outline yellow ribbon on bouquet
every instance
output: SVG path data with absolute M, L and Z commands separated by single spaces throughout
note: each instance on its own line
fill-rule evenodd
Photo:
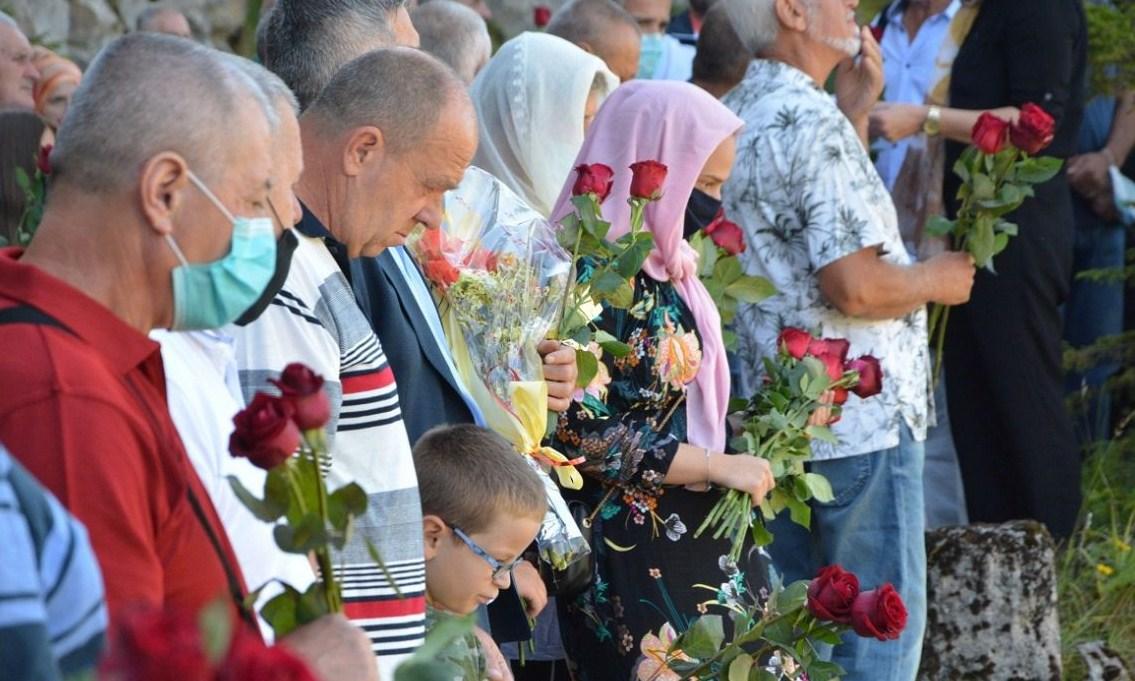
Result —
M 550 466 L 555 473 L 561 486 L 571 489 L 581 489 L 584 479 L 575 467 L 584 458 L 570 459 L 554 448 L 541 446 L 547 422 L 547 384 L 543 381 L 514 381 L 509 383 L 509 403 L 513 412 L 491 391 L 475 369 L 463 334 L 450 305 L 444 304 L 441 311 L 442 323 L 460 379 L 484 415 L 488 427 L 508 440 L 522 453 Z

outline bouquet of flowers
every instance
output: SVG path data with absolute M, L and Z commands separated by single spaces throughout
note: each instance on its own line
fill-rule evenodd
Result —
M 698 607 L 705 612 L 710 605 L 725 608 L 733 624 L 733 639 L 726 642 L 721 614 L 704 614 L 679 633 L 669 622 L 655 635 L 645 635 L 640 645 L 643 656 L 636 671 L 636 681 L 678 681 L 682 679 L 716 679 L 766 681 L 806 678 L 810 681 L 826 681 L 839 678 L 845 671 L 836 664 L 822 660 L 816 649 L 816 643 L 840 644 L 841 634 L 851 629 L 859 636 L 884 641 L 898 639 L 907 623 L 907 611 L 900 595 L 890 583 L 869 591 L 860 591 L 859 578 L 837 565 L 823 567 L 814 579 L 783 586 L 774 579 L 772 593 L 755 593 L 747 587 L 742 574 L 735 571 L 727 588 L 695 585 L 716 593 L 716 597 Z
M 980 116 L 971 132 L 972 142 L 954 165 L 953 171 L 963 181 L 956 196 L 961 203 L 955 221 L 934 215 L 927 223 L 927 232 L 935 236 L 951 235 L 955 250 L 970 252 L 976 266 L 994 273 L 993 258 L 1008 246 L 1010 238 L 1017 235 L 1018 226 L 1003 217 L 1020 207 L 1025 199 L 1034 195 L 1033 185 L 1048 181 L 1059 172 L 1063 162 L 1056 158 L 1036 156 L 1053 141 L 1055 123 L 1053 118 L 1036 104 L 1026 103 L 1021 108 L 1018 122 L 1012 123 L 987 112 Z M 949 307 L 935 304 L 930 313 L 930 337 L 935 341 L 936 355 L 934 375 L 939 375 Z
M 560 570 L 590 551 L 547 470 L 553 470 L 562 486 L 577 489 L 583 485 L 574 461 L 541 444 L 547 421 L 547 386 L 543 379 L 542 361 L 535 348 L 553 329 L 573 271 L 570 257 L 558 243 L 552 226 L 494 177 L 476 168 L 469 168 L 458 188 L 446 194 L 442 230 L 419 230 L 408 244 L 440 299 L 439 311 L 459 376 L 485 416 L 488 427 L 507 438 L 543 477 L 550 508 L 536 539 L 543 559 Z
M 732 324 L 740 304 L 756 304 L 776 294 L 776 289 L 767 279 L 757 276 L 745 275 L 738 256 L 746 249 L 742 228 L 726 218 L 723 209 L 719 209 L 711 222 L 691 236 L 688 243 L 699 253 L 698 270 L 699 278 L 712 297 L 720 313 L 725 344 L 728 349 L 734 349 L 737 335 L 727 327 Z
M 758 547 L 772 542 L 772 536 L 763 523 L 787 508 L 793 521 L 805 527 L 810 525 L 810 499 L 828 503 L 834 498 L 830 484 L 822 475 L 806 471 L 804 465 L 811 457 L 811 439 L 836 442 L 829 426 L 839 421 L 842 406 L 852 392 L 864 400 L 882 391 L 882 370 L 878 359 L 868 355 L 848 360 L 849 341 L 842 339 L 819 339 L 800 329 L 788 327 L 779 335 L 777 355 L 765 359 L 765 384 L 759 393 L 741 405 L 744 422 L 742 433 L 730 443 L 742 455 L 758 456 L 768 460 L 777 484 L 769 497 L 760 503 L 761 515 L 754 513 L 749 494 L 735 490 L 726 491 L 695 533 L 695 537 L 712 528 L 714 538 L 729 537 L 732 542 L 730 556 L 734 561 L 740 557 L 746 536 L 751 534 Z M 826 424 L 815 424 L 811 415 L 828 400 L 831 414 Z

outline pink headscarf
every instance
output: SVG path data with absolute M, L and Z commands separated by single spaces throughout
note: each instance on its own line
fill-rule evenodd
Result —
M 695 318 L 702 341 L 702 363 L 692 384 L 687 389 L 688 443 L 723 452 L 726 438 L 725 420 L 729 396 L 729 375 L 719 313 L 712 298 L 697 276 L 697 255 L 683 237 L 685 210 L 694 185 L 711 153 L 726 139 L 738 131 L 744 123 L 717 100 L 699 88 L 684 82 L 637 80 L 618 87 L 603 104 L 591 126 L 575 164 L 604 163 L 616 171 L 611 197 L 602 205 L 604 218 L 613 224 L 607 238 L 613 240 L 629 231 L 630 207 L 626 202 L 631 180 L 630 164 L 642 160 L 656 160 L 669 167 L 662 198 L 648 205 L 645 211 L 645 225 L 654 235 L 655 245 L 643 268 L 656 281 L 670 281 Z M 571 188 L 576 176 L 572 173 L 551 214 L 556 222 L 571 212 Z

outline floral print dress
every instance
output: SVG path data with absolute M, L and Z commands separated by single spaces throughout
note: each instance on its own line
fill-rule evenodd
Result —
M 711 603 L 720 601 L 738 579 L 738 570 L 724 559 L 729 549 L 728 541 L 692 535 L 720 496 L 720 492 L 699 492 L 662 484 L 679 444 L 686 440 L 685 388 L 695 376 L 701 361 L 700 337 L 692 314 L 670 282 L 659 282 L 641 273 L 636 279 L 633 305 L 628 311 L 605 307 L 596 324 L 630 347 L 630 353 L 617 358 L 592 346 L 600 361 L 599 373 L 587 388 L 577 392 L 571 408 L 560 417 L 553 444 L 568 457 L 583 457 L 584 487 L 578 491 L 564 490 L 566 498 L 584 500 L 595 513 L 593 540 L 597 575 L 590 589 L 572 601 L 559 603 L 564 644 L 580 678 L 590 681 L 630 680 L 636 663 L 661 627 L 669 622 L 680 630 Z

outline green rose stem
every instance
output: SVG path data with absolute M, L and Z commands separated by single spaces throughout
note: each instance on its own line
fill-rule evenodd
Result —
M 329 521 L 329 515 L 326 484 L 323 476 L 322 453 L 327 446 L 323 427 L 304 431 L 303 435 L 305 444 L 311 455 L 310 462 L 314 467 L 317 496 L 317 510 L 322 528 L 327 528 Z M 342 601 L 340 589 L 335 579 L 329 548 L 325 544 L 316 549 L 316 556 L 323 578 L 327 606 L 330 612 L 335 613 L 342 612 Z

